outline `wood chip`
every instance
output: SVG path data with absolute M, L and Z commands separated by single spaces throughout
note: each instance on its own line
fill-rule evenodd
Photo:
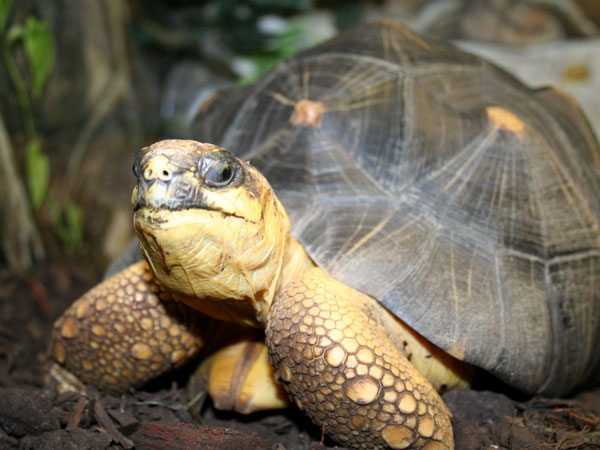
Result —
M 194 424 L 181 422 L 168 424 L 161 422 L 141 422 L 126 428 L 122 430 L 134 441 L 136 450 L 187 450 L 193 448 L 201 448 L 205 450 L 218 450 L 222 449 L 235 450 L 250 450 L 267 448 L 264 442 L 256 433 L 243 433 L 227 428 L 205 427 Z
M 75 407 L 74 411 L 68 422 L 66 426 L 67 429 L 77 428 L 80 424 L 86 405 L 87 407 L 88 401 L 85 396 L 81 396 L 78 400 Z
M 134 445 L 133 441 L 125 436 L 118 430 L 113 422 L 108 415 L 104 407 L 100 401 L 99 398 L 95 398 L 94 407 L 94 415 L 99 425 L 103 427 L 114 442 L 119 444 L 126 448 L 132 448 Z

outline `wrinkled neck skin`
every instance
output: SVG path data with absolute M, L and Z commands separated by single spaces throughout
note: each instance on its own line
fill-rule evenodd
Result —
M 269 309 L 275 296 L 289 282 L 314 265 L 300 244 L 290 236 L 289 220 L 282 205 L 269 188 L 263 195 L 261 211 L 254 220 L 220 212 L 202 209 L 177 211 L 153 210 L 145 208 L 135 212 L 134 225 L 141 244 L 142 252 L 160 283 L 177 298 L 193 308 L 219 319 L 256 327 L 264 327 Z
M 288 235 L 282 270 L 277 285 L 276 293 L 278 293 L 285 289 L 285 288 L 289 282 L 300 279 L 306 271 L 317 266 L 310 258 L 300 243 L 292 237 Z

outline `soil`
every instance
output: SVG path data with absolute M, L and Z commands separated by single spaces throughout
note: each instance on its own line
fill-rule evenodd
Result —
M 141 449 L 180 449 L 195 448 L 218 449 L 321 449 L 338 448 L 299 411 L 270 412 L 246 416 L 216 411 L 208 398 L 190 408 L 190 399 L 181 381 L 164 380 L 145 390 L 136 390 L 120 397 L 108 396 L 90 389 L 85 393 L 54 394 L 45 386 L 44 375 L 46 368 L 45 349 L 52 323 L 67 305 L 100 279 L 101 272 L 87 263 L 59 262 L 40 267 L 32 275 L 24 276 L 0 271 L 0 449 L 114 449 L 135 447 Z M 453 414 L 456 449 L 600 449 L 600 388 L 596 387 L 566 399 L 535 398 L 523 399 L 511 392 L 462 389 L 448 392 L 443 396 Z

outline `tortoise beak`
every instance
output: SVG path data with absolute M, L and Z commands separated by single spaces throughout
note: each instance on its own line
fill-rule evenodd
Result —
M 137 178 L 137 183 L 132 194 L 132 203 L 135 211 L 147 207 L 158 210 L 158 209 L 179 210 L 192 207 L 203 207 L 202 182 L 195 176 L 195 171 L 188 164 L 184 164 L 164 154 L 159 154 L 145 160 L 138 157 L 134 166 L 134 172 Z
M 165 209 L 172 211 L 193 208 L 207 209 L 205 194 L 206 186 L 199 170 L 202 161 L 216 152 L 223 150 L 210 144 L 205 144 L 189 140 L 164 140 L 142 149 L 138 153 L 133 167 L 133 171 L 137 178 L 137 183 L 132 196 L 132 203 L 135 211 L 144 208 L 159 210 Z

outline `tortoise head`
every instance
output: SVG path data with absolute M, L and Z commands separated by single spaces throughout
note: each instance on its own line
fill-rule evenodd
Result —
M 267 181 L 256 169 L 219 147 L 187 140 L 165 140 L 143 149 L 137 155 L 133 170 L 139 180 L 133 191 L 134 225 L 144 255 L 160 283 L 177 297 L 192 307 L 216 318 L 254 325 L 262 323 L 275 292 L 280 274 L 290 227 L 286 212 L 276 197 Z

